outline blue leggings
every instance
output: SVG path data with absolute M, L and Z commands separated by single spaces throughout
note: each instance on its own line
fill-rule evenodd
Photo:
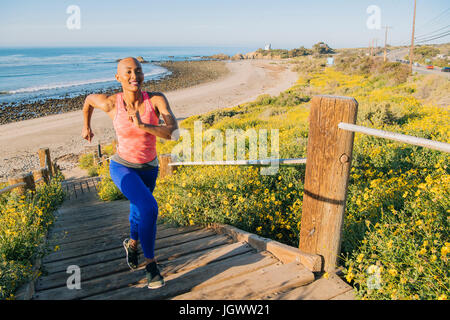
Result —
M 158 207 L 157 202 L 152 193 L 155 187 L 158 173 L 158 167 L 147 170 L 139 170 L 127 167 L 114 161 L 110 161 L 110 172 L 112 180 L 124 195 L 130 202 L 130 213 L 129 217 L 130 225 L 130 235 L 131 239 L 140 241 L 145 258 L 154 259 L 154 250 L 156 234 L 156 222 L 158 214 Z

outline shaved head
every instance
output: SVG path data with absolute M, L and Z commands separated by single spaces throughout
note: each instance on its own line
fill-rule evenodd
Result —
M 144 80 L 144 75 L 142 69 L 141 63 L 137 59 L 133 57 L 122 58 L 118 63 L 117 66 L 116 80 L 122 84 L 123 90 L 127 90 L 134 91 L 139 90 Z
M 117 66 L 117 71 L 118 73 L 120 69 L 124 67 L 134 67 L 138 66 L 141 67 L 141 65 L 139 61 L 136 58 L 132 57 L 125 57 L 127 58 L 120 59 Z

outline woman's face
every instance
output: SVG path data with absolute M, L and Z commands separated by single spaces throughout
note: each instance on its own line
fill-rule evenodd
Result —
M 129 57 L 130 58 L 125 58 L 119 61 L 117 68 L 117 72 L 116 77 L 117 81 L 121 83 L 123 90 L 134 91 L 138 91 L 141 87 L 144 80 L 144 76 L 143 74 L 141 65 L 135 58 Z

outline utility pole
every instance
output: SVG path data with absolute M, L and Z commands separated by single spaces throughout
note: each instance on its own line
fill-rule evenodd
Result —
M 410 65 L 410 72 L 412 73 L 413 58 L 414 44 L 414 38 L 415 26 L 416 8 L 416 0 L 414 0 L 414 9 L 413 20 L 412 31 L 412 35 L 410 51 L 409 55 Z
M 374 39 L 372 39 L 371 42 L 371 50 L 370 55 L 372 58 L 373 54 L 374 49 L 373 51 L 374 47 Z
M 389 26 L 385 26 L 384 28 L 386 29 L 385 33 L 385 37 L 384 52 L 384 62 L 386 62 L 387 58 L 387 41 L 388 29 L 393 28 Z

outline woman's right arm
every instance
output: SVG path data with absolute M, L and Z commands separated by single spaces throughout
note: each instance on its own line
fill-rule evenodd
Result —
M 114 108 L 114 100 L 110 97 L 104 94 L 91 94 L 86 97 L 83 108 L 83 124 L 84 122 L 82 133 L 82 137 L 90 142 L 91 142 L 92 138 L 94 135 L 91 129 L 91 119 L 94 107 L 100 109 L 109 114 Z

